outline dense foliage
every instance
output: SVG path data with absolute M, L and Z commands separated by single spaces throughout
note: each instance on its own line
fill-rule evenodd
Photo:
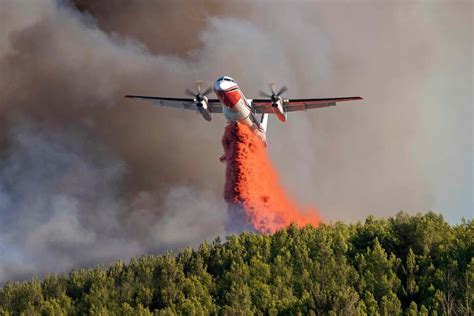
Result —
M 107 268 L 83 269 L 73 271 L 67 275 L 51 275 L 40 281 L 6 283 L 0 291 L 0 314 L 51 315 L 114 314 L 133 315 L 214 314 L 237 315 L 263 314 L 372 315 L 468 315 L 473 313 L 474 291 L 474 220 L 465 221 L 455 226 L 448 225 L 440 215 L 431 214 L 412 216 L 400 212 L 396 217 L 388 219 L 367 218 L 365 223 L 322 225 L 317 228 L 291 226 L 272 235 L 249 233 L 228 237 L 224 243 L 218 237 L 212 244 L 205 242 L 196 250 L 188 248 L 178 253 L 134 258 L 127 265 L 119 261 Z

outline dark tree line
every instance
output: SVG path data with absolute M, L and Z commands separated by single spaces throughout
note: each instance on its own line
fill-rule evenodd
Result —
M 367 218 L 365 223 L 349 224 L 340 223 L 302 228 L 291 226 L 272 235 L 249 233 L 228 237 L 224 243 L 218 238 L 211 243 L 205 242 L 196 250 L 187 248 L 176 254 L 168 253 L 163 255 L 134 258 L 127 264 L 117 262 L 108 268 L 82 269 L 73 271 L 66 275 L 51 275 L 42 280 L 6 283 L 0 291 L 0 315 L 81 315 L 85 314 L 102 315 L 204 315 L 211 314 L 234 315 L 295 315 L 474 315 L 474 221 L 470 220 L 451 227 L 436 213 L 412 216 L 400 212 L 396 217 L 385 219 Z

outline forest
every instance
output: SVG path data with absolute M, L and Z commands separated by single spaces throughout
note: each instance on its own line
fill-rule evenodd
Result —
M 339 222 L 298 228 L 295 224 L 269 235 L 249 232 L 203 243 L 198 247 L 157 255 L 146 255 L 132 259 L 127 263 L 119 261 L 107 266 L 74 270 L 66 274 L 41 276 L 25 282 L 6 282 L 0 290 L 0 315 L 299 315 L 474 315 L 474 223 L 472 219 L 462 221 L 455 225 L 448 224 L 441 215 L 432 212 L 414 215 L 401 212 L 394 217 L 381 219 L 370 216 L 365 221 L 349 224 Z

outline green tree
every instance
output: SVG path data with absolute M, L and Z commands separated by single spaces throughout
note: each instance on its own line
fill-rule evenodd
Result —
M 364 224 L 323 224 L 316 228 L 309 226 L 301 228 L 292 225 L 271 235 L 248 233 L 228 236 L 224 243 L 219 237 L 211 243 L 205 242 L 195 250 L 189 247 L 177 253 L 132 258 L 128 264 L 118 261 L 107 268 L 101 267 L 75 270 L 67 275 L 49 275 L 41 281 L 34 279 L 28 282 L 7 282 L 0 290 L 0 315 L 229 315 L 287 315 L 291 314 L 320 315 L 468 315 L 473 313 L 474 290 L 474 227 L 472 219 L 451 227 L 441 216 L 431 213 L 412 215 L 401 213 L 391 219 L 377 219 L 369 216 Z
M 381 315 L 385 316 L 394 315 L 401 315 L 402 312 L 400 300 L 398 298 L 394 293 L 390 291 L 387 295 L 383 296 L 380 305 L 380 309 Z
M 417 316 L 418 314 L 418 310 L 417 305 L 416 303 L 412 301 L 409 306 L 408 310 L 407 311 L 407 316 Z
M 388 255 L 382 247 L 377 238 L 376 238 L 372 249 L 367 249 L 365 254 L 356 255 L 356 260 L 359 273 L 361 277 L 359 285 L 362 291 L 368 291 L 372 293 L 377 301 L 380 301 L 384 296 L 391 295 L 399 289 L 401 283 L 396 273 L 400 260 L 396 258 L 393 254 Z
M 411 296 L 412 296 L 418 292 L 418 287 L 416 283 L 416 278 L 415 274 L 417 271 L 416 258 L 413 252 L 410 247 L 407 257 L 406 262 L 407 279 L 406 277 L 406 292 Z

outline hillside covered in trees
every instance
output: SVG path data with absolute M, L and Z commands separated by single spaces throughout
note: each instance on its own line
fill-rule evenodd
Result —
M 0 291 L 0 315 L 60 315 L 64 314 L 77 315 L 89 314 L 98 315 L 171 315 L 175 314 L 272 315 L 280 314 L 331 315 L 468 315 L 474 312 L 474 220 L 463 222 L 455 226 L 448 225 L 439 214 L 430 213 L 413 216 L 400 213 L 392 219 L 367 218 L 365 223 L 351 224 L 340 223 L 302 228 L 291 226 L 272 235 L 249 233 L 229 237 L 224 241 L 217 239 L 211 243 L 205 242 L 197 249 L 186 248 L 178 253 L 132 258 L 128 264 L 117 262 L 108 267 L 75 270 L 66 275 L 52 275 L 40 280 L 20 283 L 12 282 L 5 284 Z

